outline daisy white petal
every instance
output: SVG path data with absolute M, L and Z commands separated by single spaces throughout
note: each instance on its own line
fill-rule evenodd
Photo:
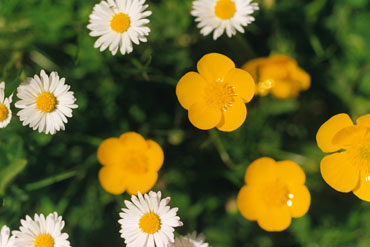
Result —
M 12 102 L 12 98 L 13 94 L 11 94 L 7 99 L 5 96 L 5 91 L 4 93 L 5 88 L 5 84 L 6 83 L 2 82 L 0 84 L 0 128 L 5 128 L 10 122 L 12 117 L 12 113 L 10 107 L 10 103 Z
M 146 17 L 150 16 L 152 12 L 146 10 L 149 6 L 145 4 L 145 0 L 107 0 L 95 5 L 93 11 L 90 16 L 90 20 L 87 28 L 91 31 L 90 36 L 95 37 L 99 37 L 93 46 L 103 51 L 107 49 L 107 47 L 114 56 L 119 49 L 121 53 L 123 55 L 133 52 L 133 43 L 137 45 L 141 42 L 146 42 L 146 38 L 149 34 L 150 30 L 146 25 L 150 22 Z
M 52 72 L 49 77 L 43 69 L 40 74 L 40 77 L 36 75 L 32 78 L 29 78 L 17 88 L 17 96 L 20 100 L 15 103 L 16 108 L 22 109 L 17 114 L 24 125 L 28 125 L 35 130 L 37 129 L 40 133 L 42 132 L 46 134 L 55 134 L 57 131 L 65 129 L 64 123 L 67 123 L 67 117 L 72 117 L 72 109 L 77 108 L 76 100 L 72 91 L 69 91 L 70 86 L 65 83 L 65 78 L 60 78 L 56 72 Z
M 232 37 L 238 31 L 242 33 L 245 31 L 241 26 L 246 26 L 255 20 L 251 15 L 255 11 L 259 9 L 258 4 L 256 3 L 251 3 L 252 0 L 193 0 L 192 9 L 191 14 L 195 17 L 195 21 L 199 23 L 197 26 L 201 29 L 200 32 L 205 36 L 213 32 L 213 39 L 215 40 L 220 37 L 225 31 L 228 37 Z
M 61 217 L 56 212 L 49 214 L 46 218 L 43 214 L 37 215 L 36 213 L 33 219 L 27 215 L 25 220 L 21 220 L 21 225 L 19 231 L 14 231 L 12 232 L 15 238 L 15 243 L 14 247 L 71 247 L 68 238 L 68 234 L 61 232 L 64 227 L 64 222 Z
M 10 229 L 6 226 L 5 225 L 1 228 L 0 235 L 0 247 L 14 247 L 14 236 L 10 236 Z M 0 86 L 1 88 L 1 83 Z
M 161 192 L 156 193 L 151 191 L 147 194 L 142 195 L 139 191 L 137 196 L 133 195 L 131 198 L 131 202 L 125 201 L 127 208 L 123 208 L 121 213 L 119 214 L 121 218 L 118 222 L 121 224 L 121 237 L 125 239 L 126 247 L 147 247 L 152 246 L 161 247 L 165 247 L 174 242 L 174 227 L 178 227 L 184 225 L 176 214 L 177 208 L 171 208 L 166 205 L 170 202 L 169 198 L 161 199 Z
M 198 234 L 195 232 L 191 233 L 193 234 L 189 234 L 185 236 L 177 237 L 171 247 L 207 247 L 209 246 L 208 243 L 205 243 L 205 238 L 203 234 L 196 235 Z

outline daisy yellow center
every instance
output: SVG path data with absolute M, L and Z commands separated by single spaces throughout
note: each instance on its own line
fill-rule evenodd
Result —
M 110 23 L 111 29 L 116 32 L 121 33 L 126 32 L 128 29 L 130 25 L 130 19 L 128 15 L 124 13 L 120 12 L 120 13 L 114 15 Z
M 140 229 L 145 233 L 149 234 L 153 234 L 157 232 L 160 229 L 161 223 L 159 216 L 157 214 L 150 212 L 152 213 L 147 213 L 143 215 L 140 219 L 139 224 Z
M 125 170 L 138 175 L 147 173 L 148 171 L 148 159 L 146 155 L 142 153 L 137 152 L 133 152 L 131 153 L 123 156 L 125 158 L 123 162 L 124 164 L 123 166 Z
M 293 195 L 289 193 L 288 189 L 284 184 L 277 180 L 277 181 L 270 183 L 265 185 L 262 192 L 262 198 L 266 205 L 276 207 L 280 207 L 284 205 L 286 205 L 290 206 L 291 202 L 289 199 L 293 197 Z
M 36 100 L 36 107 L 41 111 L 47 113 L 52 111 L 53 110 L 54 110 L 56 103 L 56 99 L 54 95 L 50 93 L 46 92 L 39 94 Z
M 7 107 L 3 104 L 0 104 L 0 122 L 5 120 L 6 118 L 7 120 L 8 115 L 8 111 Z
M 236 11 L 236 7 L 234 1 L 232 0 L 218 0 L 215 6 L 214 12 L 216 17 L 221 18 L 219 19 L 225 20 L 229 19 L 233 17 Z
M 224 81 L 220 79 L 213 83 L 209 83 L 207 87 L 205 89 L 204 99 L 209 108 L 210 107 L 217 108 L 222 110 L 225 111 L 232 107 L 232 106 L 235 101 L 235 96 L 238 96 L 235 92 L 235 88 L 226 83 L 222 82 Z
M 34 245 L 34 247 L 54 247 L 54 239 L 48 234 L 40 234 L 36 239 Z

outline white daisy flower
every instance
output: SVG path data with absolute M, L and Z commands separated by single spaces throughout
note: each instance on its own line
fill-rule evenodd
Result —
M 10 238 L 10 229 L 6 226 L 5 225 L 1 228 L 0 237 L 0 247 L 14 247 L 14 236 L 11 236 Z
M 257 3 L 251 3 L 252 0 L 194 0 L 192 5 L 192 9 L 191 14 L 196 17 L 195 21 L 199 22 L 197 26 L 201 29 L 201 33 L 205 36 L 209 34 L 213 31 L 213 39 L 215 40 L 223 34 L 225 30 L 228 37 L 231 37 L 236 34 L 236 30 L 244 34 L 244 30 L 243 26 L 246 26 L 255 20 L 251 14 L 259 8 Z
M 123 208 L 120 214 L 121 219 L 118 221 L 121 225 L 121 237 L 125 239 L 126 247 L 165 247 L 174 242 L 174 227 L 182 226 L 183 224 L 178 216 L 176 215 L 178 208 L 171 208 L 167 205 L 170 201 L 169 197 L 165 198 L 161 200 L 161 192 L 154 192 L 152 191 L 147 194 L 142 195 L 139 191 L 137 196 L 132 195 L 131 200 L 132 202 L 126 200 L 125 204 L 127 208 Z
M 67 239 L 69 234 L 61 232 L 64 227 L 65 223 L 59 215 L 55 212 L 50 214 L 46 218 L 43 214 L 37 215 L 35 213 L 34 220 L 27 215 L 25 220 L 22 219 L 20 229 L 21 230 L 12 232 L 15 237 L 15 247 L 70 247 L 70 243 Z
M 198 237 L 196 232 L 191 233 L 193 234 L 189 234 L 185 236 L 177 237 L 176 238 L 174 244 L 170 246 L 173 247 L 207 247 L 209 246 L 208 243 L 205 243 L 205 238 L 203 234 L 199 234 Z
M 15 107 L 22 109 L 17 113 L 24 126 L 28 125 L 34 130 L 38 129 L 39 132 L 54 134 L 60 130 L 65 130 L 64 123 L 68 122 L 66 117 L 72 117 L 72 109 L 78 107 L 75 103 L 76 100 L 72 91 L 69 91 L 70 87 L 69 85 L 65 84 L 65 78 L 59 78 L 57 72 L 52 72 L 49 77 L 44 70 L 41 70 L 41 78 L 36 74 L 33 78 L 29 78 L 17 88 L 17 96 L 20 100 L 15 103 Z
M 138 45 L 141 42 L 146 42 L 149 34 L 150 30 L 146 25 L 150 22 L 146 17 L 150 16 L 152 12 L 150 11 L 145 11 L 148 7 L 144 0 L 107 0 L 95 5 L 92 13 L 90 16 L 90 20 L 87 28 L 91 30 L 90 36 L 95 37 L 99 37 L 93 46 L 96 48 L 100 47 L 100 51 L 104 51 L 108 47 L 112 54 L 115 55 L 119 48 L 122 55 L 130 53 L 133 51 L 133 43 Z
M 10 122 L 12 117 L 12 113 L 10 107 L 10 103 L 12 102 L 12 98 L 13 94 L 12 94 L 7 98 L 4 96 L 5 84 L 6 83 L 2 82 L 0 84 L 0 128 L 5 128 Z

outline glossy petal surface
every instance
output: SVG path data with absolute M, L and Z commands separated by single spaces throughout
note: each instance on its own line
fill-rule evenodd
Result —
M 108 138 L 101 143 L 98 149 L 97 155 L 98 157 L 99 162 L 103 165 L 116 165 L 120 163 L 121 162 L 121 158 L 120 154 L 122 153 L 124 149 L 120 142 L 118 138 Z
M 206 104 L 202 102 L 198 102 L 198 103 L 193 104 L 190 108 L 188 112 L 188 117 L 191 123 L 196 127 L 203 130 L 211 129 L 215 127 L 221 120 L 221 110 L 216 108 L 209 107 L 208 108 Z
M 320 166 L 321 173 L 324 180 L 333 188 L 338 191 L 343 192 L 348 192 L 354 189 L 354 188 L 358 182 L 359 172 L 358 168 L 353 165 L 346 152 L 336 153 L 329 155 L 325 156 L 321 161 Z
M 243 98 L 244 102 L 246 103 L 250 101 L 253 97 L 255 92 L 255 82 L 252 76 L 247 72 L 241 69 L 235 68 L 230 70 L 225 79 L 225 82 L 235 87 L 235 91 L 237 95 Z
M 206 84 L 206 82 L 203 77 L 199 74 L 195 72 L 188 72 L 180 79 L 176 87 L 176 94 L 179 101 L 183 108 L 187 109 L 188 110 L 192 104 L 196 103 L 198 101 L 202 98 Z
M 99 180 L 103 188 L 108 192 L 112 194 L 120 194 L 124 192 L 126 188 L 125 178 L 124 174 L 122 170 L 115 166 L 111 166 L 107 167 L 106 166 L 102 168 L 101 168 L 99 172 Z
M 336 145 L 335 146 L 332 142 L 334 137 L 338 132 L 346 127 L 354 125 L 353 124 L 353 123 L 349 116 L 346 114 L 342 113 L 336 115 L 332 117 L 323 124 L 319 129 L 316 136 L 317 143 L 319 147 L 323 152 L 327 153 L 336 151 L 340 149 L 340 146 Z
M 234 102 L 233 103 L 232 107 L 231 107 L 225 111 L 222 112 L 222 116 L 221 120 L 217 126 L 219 130 L 228 132 L 233 131 L 239 128 L 244 122 L 246 118 L 247 114 L 247 109 L 244 102 L 240 97 L 236 97 Z
M 231 69 L 235 68 L 235 65 L 233 61 L 226 56 L 221 54 L 215 53 L 210 53 L 208 54 L 203 56 L 199 61 L 197 65 L 197 68 L 200 74 L 209 82 L 214 82 L 218 80 L 219 79 L 225 79 L 225 78 Z

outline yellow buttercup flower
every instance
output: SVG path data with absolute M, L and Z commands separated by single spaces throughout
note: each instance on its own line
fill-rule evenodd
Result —
M 270 93 L 275 97 L 279 99 L 285 99 L 297 97 L 301 90 L 307 90 L 310 86 L 310 78 L 309 74 L 299 67 L 296 61 L 292 58 L 285 55 L 275 55 L 270 57 L 253 59 L 245 64 L 242 68 L 250 73 L 254 78 L 257 84 L 256 90 L 256 94 L 264 96 Z
M 253 98 L 255 90 L 255 84 L 253 79 L 250 74 L 241 69 L 235 68 L 234 62 L 226 56 L 216 53 L 211 53 L 202 57 L 197 64 L 197 69 L 199 73 L 193 72 L 186 73 L 179 81 L 176 88 L 176 93 L 179 101 L 183 108 L 187 109 L 190 122 L 196 127 L 204 130 L 211 129 L 215 127 L 222 131 L 232 131 L 240 127 L 246 119 L 247 111 L 245 104 Z
M 304 216 L 310 207 L 310 194 L 305 185 L 305 174 L 298 164 L 289 160 L 277 162 L 271 158 L 267 157 L 263 157 L 258 159 L 251 163 L 247 169 L 245 176 L 246 185 L 242 187 L 238 194 L 237 201 L 238 207 L 242 215 L 249 220 L 256 221 L 261 228 L 267 231 L 282 231 L 288 228 L 291 222 L 291 217 L 296 218 Z
M 133 132 L 128 132 L 123 134 L 118 138 L 108 138 L 100 144 L 97 154 L 99 162 L 103 165 L 99 173 L 99 179 L 102 186 L 107 192 L 114 194 L 120 194 L 126 191 L 130 194 L 137 195 L 138 192 L 145 193 L 151 189 L 156 183 L 158 176 L 158 171 L 161 167 L 164 160 L 164 156 L 162 148 L 155 142 L 151 140 L 145 140 L 140 134 Z
M 341 113 L 332 117 L 322 125 L 318 131 L 316 138 L 318 146 L 324 153 L 333 153 L 326 156 L 321 160 L 320 167 L 322 176 L 326 183 L 336 190 L 347 193 L 351 191 L 360 199 L 370 202 L 370 114 L 365 115 L 358 118 L 355 125 L 347 114 Z

